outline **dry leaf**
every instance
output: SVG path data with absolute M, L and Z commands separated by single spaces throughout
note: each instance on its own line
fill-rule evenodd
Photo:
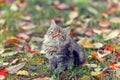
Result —
M 94 43 L 95 48 L 98 48 L 96 49 L 103 47 L 104 45 L 103 44 L 98 42 L 99 43 Z
M 3 52 L 6 50 L 4 48 L 0 47 L 0 55 L 4 53 Z
M 119 35 L 120 31 L 119 30 L 115 30 L 113 31 L 107 35 L 106 35 L 104 39 L 105 41 L 115 38 Z
M 20 16 L 20 20 L 21 19 L 29 21 L 33 18 L 30 16 Z
M 0 19 L 0 28 L 5 24 L 6 20 L 4 19 Z
M 105 27 L 105 28 L 110 26 L 110 23 L 108 21 L 102 20 L 104 21 L 100 21 L 99 24 L 101 27 Z
M 67 4 L 63 3 L 59 4 L 58 4 L 54 6 L 56 9 L 60 10 L 64 10 L 69 9 L 69 6 Z
M 19 33 L 17 36 L 18 38 L 26 40 L 29 40 L 30 38 L 27 34 L 23 33 Z
M 27 25 L 20 27 L 24 30 L 30 30 L 36 28 L 36 26 L 31 24 L 32 25 Z
M 0 0 L 0 6 L 3 6 L 4 4 L 4 0 Z
M 94 68 L 99 66 L 96 64 L 85 64 L 85 66 Z
M 10 8 L 11 11 L 18 11 L 18 6 L 14 3 L 13 3 Z
M 105 18 L 108 18 L 110 16 L 108 14 L 104 12 L 103 14 L 102 12 L 102 16 Z
M 19 64 L 12 66 L 8 68 L 7 68 L 9 73 L 12 74 L 16 73 L 16 72 L 25 66 L 25 63 L 19 63 Z
M 70 13 L 69 16 L 70 19 L 74 19 L 78 17 L 79 13 L 75 11 L 74 11 Z
M 89 42 L 83 42 L 82 45 L 84 48 L 94 48 L 95 47 L 94 44 L 93 44 Z
M 98 14 L 98 12 L 95 8 L 91 7 L 87 7 L 87 10 L 94 14 Z
M 12 52 L 7 52 L 3 54 L 1 54 L 2 57 L 11 56 L 12 56 L 18 53 L 17 51 L 10 51 Z
M 5 46 L 8 46 L 12 44 L 12 45 L 17 46 L 18 46 L 19 42 L 20 43 L 18 38 L 17 38 L 13 36 L 9 37 L 4 43 Z
M 113 17 L 115 18 L 111 18 L 110 21 L 112 23 L 116 23 L 116 24 L 120 23 L 120 17 Z
M 23 75 L 28 76 L 29 75 L 28 71 L 24 70 L 20 70 L 15 74 L 19 75 Z
M 93 72 L 92 70 L 91 74 L 92 76 L 96 76 L 97 77 L 101 75 L 103 73 L 101 72 Z
M 93 32 L 100 35 L 102 32 L 101 30 L 93 29 Z
M 20 58 L 17 58 L 13 60 L 10 64 L 10 65 L 13 64 L 14 64 L 20 60 Z
M 46 77 L 42 78 L 37 78 L 32 80 L 52 80 L 52 78 Z

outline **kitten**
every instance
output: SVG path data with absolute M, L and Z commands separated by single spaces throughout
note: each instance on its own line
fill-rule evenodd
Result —
M 56 72 L 60 73 L 64 71 L 65 70 L 72 68 L 75 66 L 79 65 L 85 62 L 85 54 L 84 49 L 80 46 L 71 38 L 69 34 L 70 34 L 70 30 L 69 26 L 68 28 L 61 28 L 60 26 L 56 25 L 57 24 L 53 21 L 52 20 L 50 27 L 44 37 L 44 39 L 43 43 L 42 48 L 46 54 L 46 59 L 47 57 L 49 61 L 48 63 L 49 67 L 52 72 Z

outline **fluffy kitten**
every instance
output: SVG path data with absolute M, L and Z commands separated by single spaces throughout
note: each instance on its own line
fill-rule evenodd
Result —
M 79 65 L 85 62 L 85 54 L 84 49 L 80 46 L 74 41 L 73 40 L 70 36 L 69 33 L 70 35 L 70 30 L 69 26 L 68 28 L 61 28 L 60 26 L 56 25 L 57 24 L 53 21 L 52 20 L 50 27 L 44 37 L 44 41 L 43 42 L 42 48 L 46 54 L 46 58 L 48 58 L 49 62 L 48 64 L 50 69 L 52 72 L 56 72 L 60 73 L 65 70 L 71 68 L 72 68 L 77 65 Z

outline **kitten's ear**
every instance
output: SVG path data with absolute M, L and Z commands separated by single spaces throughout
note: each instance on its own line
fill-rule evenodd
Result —
M 57 26 L 54 20 L 52 20 L 50 26 L 51 27 L 57 27 Z
M 68 27 L 63 29 L 65 33 L 69 35 L 71 30 L 71 29 L 72 28 Z

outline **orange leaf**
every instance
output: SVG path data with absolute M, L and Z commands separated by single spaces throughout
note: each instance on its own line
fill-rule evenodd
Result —
M 111 68 L 113 70 L 118 70 L 119 68 L 119 64 L 115 64 L 111 63 L 109 66 L 109 68 Z
M 0 6 L 3 6 L 4 4 L 4 0 L 0 0 Z
M 40 58 L 40 60 L 39 58 L 40 62 L 44 61 L 44 58 Z
M 18 39 L 19 38 L 17 38 L 13 36 L 9 37 L 4 43 L 5 46 L 8 46 L 12 44 L 12 45 L 17 46 L 18 46 L 19 42 L 20 43 Z
M 95 53 L 92 53 L 92 57 L 95 59 L 98 59 L 98 55 L 97 52 L 93 52 Z
M 116 51 L 116 49 L 113 45 L 109 44 L 106 44 L 105 46 L 105 50 L 112 51 Z
M 99 24 L 101 27 L 109 27 L 110 25 L 111 24 L 107 21 L 103 20 L 104 21 L 100 21 Z
M 41 53 L 38 51 L 33 52 L 38 55 Z
M 8 28 L 5 28 L 2 32 L 3 34 L 8 33 L 9 29 L 8 31 Z
M 108 14 L 104 12 L 103 14 L 102 12 L 102 16 L 106 18 L 110 17 L 109 16 Z

